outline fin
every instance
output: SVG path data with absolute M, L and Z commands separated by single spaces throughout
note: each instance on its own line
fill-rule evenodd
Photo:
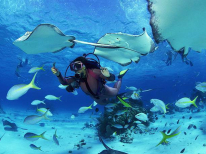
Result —
M 196 99 L 199 97 L 197 96 L 192 102 L 193 105 L 197 108 L 198 108 L 196 104 Z
M 44 65 L 41 65 L 43 66 L 39 68 L 44 71 L 45 71 L 44 67 L 43 69 Z
M 46 131 L 41 134 L 40 135 L 41 138 L 45 140 L 49 140 L 47 138 L 46 139 L 44 135 L 46 132 Z
M 156 145 L 156 147 L 165 142 L 166 142 L 167 136 L 164 132 L 161 131 L 160 133 L 161 133 L 163 137 L 161 141 Z
M 166 106 L 166 109 L 170 109 L 168 107 L 170 103 L 169 102 Z
M 38 90 L 42 88 L 37 87 L 34 82 L 37 74 L 37 72 L 36 72 L 32 80 L 29 85 L 31 88 L 38 89 Z
M 57 128 L 55 131 L 55 134 L 54 134 L 56 138 L 58 138 L 57 134 L 56 136 Z
M 132 107 L 132 106 L 124 101 L 124 100 L 117 96 L 117 97 L 122 104 L 126 107 Z
M 38 149 L 41 151 L 43 151 L 41 149 L 41 145 Z
M 118 76 L 118 78 L 122 78 L 127 72 L 129 69 L 127 69 L 122 71 L 121 71 Z M 128 88 L 127 86 L 126 89 Z
M 56 98 L 60 101 L 62 100 L 60 98 L 63 96 L 61 96 Z
M 92 109 L 93 102 L 88 108 L 88 109 Z
M 178 127 L 178 128 L 169 135 L 168 134 L 169 138 L 170 138 L 175 136 L 179 134 L 180 134 L 180 130 L 181 126 Z
M 47 110 L 42 116 L 44 119 L 49 120 L 50 120 L 47 116 L 47 114 L 49 110 L 48 108 Z

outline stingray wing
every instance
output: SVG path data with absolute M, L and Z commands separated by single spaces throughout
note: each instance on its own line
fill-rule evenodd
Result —
M 40 24 L 31 32 L 27 32 L 21 37 L 14 41 L 13 44 L 15 45 L 28 54 L 35 54 L 49 52 L 57 52 L 67 47 L 73 47 L 74 45 L 74 43 L 73 42 L 69 42 L 75 39 L 73 36 L 68 36 L 63 34 L 56 26 L 49 24 Z
M 149 0 L 149 10 L 151 14 L 151 24 L 155 40 L 158 42 L 165 40 L 167 40 L 175 51 L 178 51 L 183 48 L 184 50 L 184 55 L 188 54 L 189 47 L 190 48 L 196 51 L 201 52 L 202 49 L 206 49 L 206 29 L 205 31 L 206 24 L 205 20 L 206 16 L 206 10 L 205 8 L 206 4 L 206 0 L 173 0 Z
M 149 36 L 145 30 L 142 34 L 138 35 L 132 35 L 121 33 L 108 33 L 101 38 L 100 39 L 97 43 L 102 44 L 110 45 L 110 47 L 96 47 L 94 53 L 95 54 L 107 59 L 111 60 L 120 64 L 124 66 L 127 65 L 128 65 L 133 62 L 137 62 L 136 63 L 140 60 L 140 56 L 146 55 L 151 52 L 153 52 L 155 49 L 155 45 L 153 41 Z

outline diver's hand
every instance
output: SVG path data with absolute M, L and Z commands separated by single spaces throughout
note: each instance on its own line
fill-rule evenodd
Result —
M 101 73 L 106 77 L 110 77 L 110 74 L 107 68 L 101 67 L 100 70 L 101 68 Z
M 58 71 L 59 70 L 54 67 L 52 67 L 51 70 L 54 75 L 59 76 L 60 74 L 60 72 Z

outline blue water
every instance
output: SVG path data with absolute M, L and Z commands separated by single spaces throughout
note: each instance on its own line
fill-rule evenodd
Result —
M 1 105 L 5 108 L 13 108 L 19 111 L 26 109 L 31 109 L 36 108 L 29 104 L 35 99 L 44 99 L 45 95 L 52 94 L 58 96 L 62 96 L 62 102 L 50 102 L 47 106 L 58 112 L 76 111 L 82 106 L 89 106 L 93 101 L 90 97 L 86 96 L 79 88 L 78 93 L 80 93 L 76 96 L 58 88 L 59 83 L 57 79 L 50 70 L 54 61 L 57 67 L 63 74 L 70 61 L 84 53 L 88 53 L 93 52 L 94 48 L 92 46 L 77 44 L 72 49 L 67 48 L 60 52 L 56 53 L 47 53 L 35 55 L 28 55 L 12 44 L 12 42 L 21 36 L 27 31 L 32 31 L 38 25 L 42 23 L 49 23 L 57 26 L 65 34 L 75 36 L 77 40 L 95 42 L 106 33 L 112 33 L 119 32 L 137 35 L 142 33 L 142 28 L 145 27 L 149 35 L 153 38 L 151 27 L 149 23 L 150 18 L 150 14 L 147 9 L 147 0 L 106 0 L 102 1 L 98 0 L 42 0 L 1 0 L 0 5 L 0 57 L 1 61 L 0 66 L 0 83 L 1 87 L 0 91 Z M 187 57 L 193 62 L 194 66 L 189 66 L 182 62 L 180 56 L 173 62 L 171 66 L 167 66 L 163 60 L 167 60 L 166 51 L 171 50 L 165 42 L 159 44 L 158 50 L 142 58 L 138 64 L 133 64 L 125 67 L 100 57 L 102 66 L 108 66 L 112 68 L 117 76 L 119 70 L 130 68 L 133 70 L 128 72 L 124 78 L 120 92 L 125 92 L 125 86 L 134 86 L 143 89 L 157 89 L 152 91 L 141 94 L 145 107 L 150 104 L 150 99 L 156 98 L 162 100 L 166 103 L 173 103 L 177 100 L 185 96 L 190 97 L 197 82 L 204 82 L 206 77 L 206 65 L 205 60 L 206 56 L 206 52 L 198 53 L 192 50 Z M 39 90 L 30 89 L 27 94 L 16 100 L 10 101 L 5 98 L 8 91 L 13 85 L 25 83 L 26 84 L 31 81 L 33 74 L 27 73 L 30 68 L 36 66 L 40 66 L 45 62 L 45 71 L 40 71 L 37 76 L 36 81 L 37 85 L 43 89 Z M 14 74 L 19 61 L 18 57 L 30 59 L 30 65 L 21 68 L 19 75 L 23 76 L 19 78 Z M 69 75 L 74 75 L 71 71 Z M 104 107 L 100 107 L 102 111 Z

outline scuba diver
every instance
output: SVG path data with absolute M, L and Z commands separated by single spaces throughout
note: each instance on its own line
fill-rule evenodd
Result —
M 56 75 L 62 85 L 68 85 L 66 89 L 68 92 L 72 92 L 77 88 L 81 87 L 82 91 L 86 94 L 93 98 L 94 101 L 101 105 L 106 105 L 108 102 L 109 98 L 113 97 L 117 95 L 120 89 L 122 81 L 122 78 L 128 70 L 128 69 L 125 70 L 120 72 L 118 76 L 118 80 L 115 84 L 113 88 L 106 85 L 106 80 L 110 81 L 114 81 L 116 76 L 111 73 L 105 68 L 101 67 L 100 63 L 95 60 L 91 58 L 87 58 L 87 55 L 83 54 L 85 55 L 78 57 L 70 63 L 66 70 L 64 78 L 55 66 L 54 64 L 50 71 L 52 71 L 54 75 Z M 66 77 L 66 74 L 69 67 L 71 71 L 75 72 L 75 76 L 72 76 Z M 99 61 L 98 57 L 95 55 L 97 57 L 98 61 Z

